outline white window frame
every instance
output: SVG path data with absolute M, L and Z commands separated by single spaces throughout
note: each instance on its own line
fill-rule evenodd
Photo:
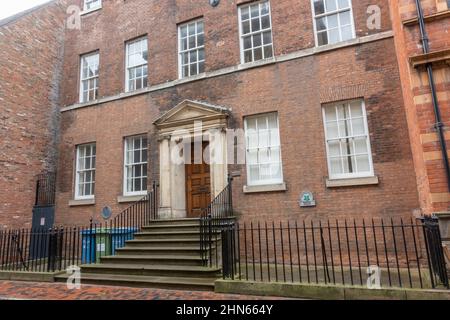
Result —
M 127 190 L 128 184 L 127 186 L 128 181 L 127 176 L 127 167 L 136 165 L 140 165 L 147 164 L 147 182 L 148 184 L 148 165 L 149 161 L 148 154 L 148 144 L 146 148 L 147 152 L 147 160 L 146 162 L 142 162 L 129 164 L 127 162 L 127 158 L 128 146 L 129 140 L 139 138 L 147 138 L 147 142 L 149 138 L 145 135 L 136 135 L 134 136 L 129 136 L 124 138 L 124 143 L 123 174 L 123 195 L 126 196 L 135 196 L 146 195 L 148 192 L 147 185 L 145 187 L 146 189 L 141 191 L 129 192 Z
M 189 69 L 189 75 L 183 76 L 183 63 L 182 54 L 190 52 L 194 50 L 198 52 L 202 48 L 204 51 L 204 59 L 199 61 L 197 53 L 197 61 L 196 63 L 197 67 L 197 71 L 199 71 L 199 62 L 203 61 L 205 67 L 206 59 L 205 40 L 205 21 L 202 17 L 198 19 L 181 24 L 178 27 L 178 38 L 177 36 L 178 42 L 178 65 L 179 79 L 187 78 L 205 73 L 205 69 L 203 72 L 199 72 L 195 75 L 190 75 L 190 66 Z M 181 45 L 181 28 L 190 25 L 188 24 L 196 23 L 196 43 L 197 41 L 197 22 L 203 22 L 203 33 L 204 41 L 202 46 L 196 46 L 195 48 L 189 49 L 183 51 Z M 192 63 L 188 63 L 189 66 Z
M 322 114 L 325 137 L 326 153 L 328 170 L 329 176 L 329 180 L 335 180 L 348 179 L 358 178 L 375 177 L 374 170 L 370 138 L 370 134 L 368 126 L 367 115 L 365 103 L 364 99 L 353 99 L 351 100 L 341 101 L 334 103 L 329 103 L 322 106 Z M 352 173 L 332 174 L 331 162 L 329 146 L 328 140 L 327 123 L 326 118 L 325 109 L 330 107 L 334 108 L 338 105 L 349 104 L 354 102 L 360 102 L 362 108 L 364 128 L 365 132 L 367 148 L 369 165 L 369 171 L 360 173 L 356 172 Z M 364 135 L 352 135 L 351 138 L 360 137 Z M 343 138 L 338 139 L 331 139 L 334 140 L 339 140 Z
M 137 38 L 126 42 L 125 45 L 126 48 L 125 53 L 125 91 L 128 92 L 144 89 L 149 86 L 149 77 L 148 56 L 149 52 L 148 45 L 148 40 L 147 36 L 142 36 L 144 37 Z M 147 49 L 147 62 L 143 64 L 131 66 L 128 65 L 129 61 L 128 57 L 129 53 L 129 46 L 134 43 L 138 42 L 142 42 L 140 41 L 146 41 Z M 130 90 L 129 79 L 130 81 L 129 73 L 129 69 L 141 67 L 145 66 L 146 64 L 147 66 L 147 86 L 139 89 Z
M 313 23 L 314 29 L 315 45 L 316 47 L 320 47 L 330 45 L 332 45 L 343 42 L 342 40 L 336 43 L 332 44 L 328 43 L 324 45 L 319 45 L 318 38 L 317 23 L 317 19 L 326 16 L 328 16 L 341 13 L 349 10 L 347 9 L 338 9 L 334 11 L 327 12 L 322 14 L 316 15 L 315 10 L 314 4 L 314 0 L 311 0 L 311 6 Z M 355 21 L 354 22 L 353 7 L 352 0 L 347 0 L 349 1 L 350 9 L 350 14 L 352 33 L 352 38 L 344 41 L 348 41 L 356 38 Z M 340 27 L 338 27 L 340 38 L 342 38 L 341 31 Z M 338 14 L 338 18 L 339 20 L 339 16 Z
M 98 51 L 90 53 L 81 55 L 80 58 L 80 73 L 79 94 L 79 99 L 80 103 L 86 103 L 91 101 L 95 101 L 99 97 L 97 95 L 99 90 L 100 84 L 99 85 L 100 78 L 99 80 L 100 70 L 100 55 Z M 84 58 L 90 57 L 95 55 L 98 56 L 98 66 L 99 70 L 97 75 L 92 77 L 83 78 L 83 70 L 84 66 L 83 64 Z M 83 98 L 83 92 L 84 94 L 83 86 L 83 82 L 86 81 L 92 80 L 93 79 L 97 79 L 97 94 L 94 94 L 95 96 L 93 100 L 89 100 L 89 91 L 88 89 L 88 94 L 86 102 Z
M 240 56 L 241 64 L 250 63 L 254 63 L 259 61 L 263 61 L 269 59 L 273 59 L 275 56 L 274 44 L 273 35 L 273 26 L 271 14 L 271 5 L 270 0 L 263 0 L 239 5 L 238 10 L 239 35 L 240 51 Z M 264 58 L 264 46 L 265 45 L 261 44 L 263 58 L 259 60 L 254 60 L 254 56 L 253 51 L 254 50 L 253 43 L 252 39 L 252 56 L 253 58 L 251 62 L 245 62 L 244 47 L 244 37 L 251 36 L 260 33 L 261 35 L 261 42 L 263 42 L 262 34 L 270 29 L 262 29 L 256 32 L 252 32 L 244 35 L 242 27 L 242 8 L 251 7 L 252 5 L 264 3 L 267 2 L 269 6 L 269 17 L 270 23 L 271 39 L 272 53 L 272 57 Z
M 79 194 L 79 174 L 80 172 L 91 171 L 96 172 L 96 166 L 87 170 L 86 169 L 80 170 L 79 167 L 80 161 L 79 163 L 80 157 L 80 148 L 83 147 L 96 147 L 96 143 L 90 143 L 86 144 L 78 145 L 76 147 L 76 151 L 75 172 L 75 189 L 74 196 L 75 200 L 86 200 L 95 199 L 95 178 L 92 182 L 94 186 L 94 193 L 91 195 L 85 195 L 83 196 Z M 94 158 L 96 159 L 96 153 Z M 96 165 L 97 161 L 95 161 Z
M 265 113 L 247 116 L 244 119 L 245 143 L 246 166 L 247 176 L 247 186 L 257 186 L 274 185 L 278 185 L 284 183 L 283 170 L 283 163 L 280 128 L 279 115 L 277 112 L 268 112 L 270 113 Z M 280 178 L 276 179 L 260 180 L 256 182 L 250 179 L 250 164 L 248 160 L 248 138 L 247 134 L 248 132 L 248 128 L 247 123 L 248 119 L 257 118 L 265 116 L 267 117 L 272 114 L 276 114 L 278 132 L 279 142 L 278 140 L 279 145 L 278 145 L 280 152 Z M 269 149 L 275 146 L 270 146 Z
M 102 9 L 102 0 L 84 0 L 83 3 L 83 10 L 84 12 L 88 12 L 100 9 L 101 7 Z M 95 3 L 97 1 L 98 1 L 98 5 L 90 8 L 87 8 L 87 6 L 88 2 Z

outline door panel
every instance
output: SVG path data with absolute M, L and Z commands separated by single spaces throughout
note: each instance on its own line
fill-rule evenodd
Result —
M 199 217 L 203 212 L 203 210 L 211 203 L 211 190 L 210 167 L 207 163 L 197 164 L 194 163 L 194 149 L 192 144 L 191 149 L 191 164 L 186 164 L 186 187 L 187 217 L 192 218 Z M 205 142 L 203 144 L 203 151 L 209 143 Z

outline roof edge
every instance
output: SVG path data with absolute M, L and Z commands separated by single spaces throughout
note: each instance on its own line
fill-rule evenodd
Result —
M 0 20 L 0 27 L 2 27 L 6 25 L 16 21 L 23 17 L 24 17 L 36 11 L 48 6 L 53 3 L 57 3 L 57 0 L 51 0 L 41 4 L 33 7 L 15 14 L 13 15 Z

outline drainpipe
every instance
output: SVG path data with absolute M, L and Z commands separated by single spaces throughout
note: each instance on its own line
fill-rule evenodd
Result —
M 444 133 L 443 126 L 439 104 L 437 97 L 435 84 L 434 80 L 432 64 L 427 62 L 426 66 L 431 92 L 432 98 L 432 102 L 434 110 L 436 122 L 435 127 L 437 131 L 441 148 L 447 179 L 447 185 L 450 193 L 450 168 L 448 156 L 446 143 Z M 421 37 L 421 40 L 424 54 L 428 54 L 430 50 L 429 47 L 429 41 L 425 26 L 424 16 L 420 0 L 415 0 Z

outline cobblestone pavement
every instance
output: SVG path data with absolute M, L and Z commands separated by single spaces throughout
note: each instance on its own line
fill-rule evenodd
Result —
M 283 298 L 240 295 L 220 294 L 212 292 L 171 290 L 143 288 L 115 287 L 110 286 L 82 285 L 81 289 L 68 290 L 65 283 L 45 283 L 29 282 L 7 281 L 0 281 L 0 300 L 18 299 L 37 300 L 249 300 L 272 299 L 281 299 Z

